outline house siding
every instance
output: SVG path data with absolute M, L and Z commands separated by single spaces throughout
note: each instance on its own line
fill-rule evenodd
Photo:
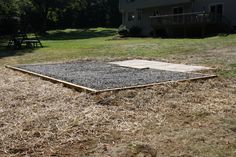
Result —
M 188 3 L 184 4 L 172 5 L 168 6 L 154 7 L 143 9 L 143 16 L 141 24 L 141 26 L 138 22 L 137 25 L 141 27 L 143 31 L 143 35 L 150 35 L 152 31 L 150 16 L 154 16 L 153 15 L 156 10 L 158 10 L 160 15 L 173 14 L 173 8 L 176 7 L 183 7 L 185 13 L 186 12 L 191 12 L 192 8 L 190 3 Z
M 204 11 L 209 11 L 209 7 L 211 4 L 215 4 L 220 3 L 224 4 L 223 14 L 227 19 L 231 21 L 232 26 L 236 26 L 236 0 L 195 0 L 195 2 L 193 6 L 194 7 L 194 11 L 201 11 L 206 10 Z
M 142 0 L 136 0 L 133 2 L 127 2 L 127 0 L 120 0 L 120 8 L 121 12 L 123 10 L 129 11 L 134 9 L 135 8 L 147 8 L 157 6 L 162 6 L 178 4 L 183 3 L 188 3 L 192 1 L 190 0 L 144 0 L 146 1 Z
M 174 7 L 178 7 L 180 6 L 184 8 L 184 12 L 190 12 L 192 11 L 192 7 L 191 3 L 186 3 L 184 4 L 180 3 L 176 5 L 162 6 L 152 7 L 140 9 L 142 10 L 142 16 L 141 20 L 138 20 L 137 15 L 138 17 L 138 10 L 134 8 L 123 11 L 123 19 L 122 24 L 129 28 L 134 27 L 132 26 L 137 26 L 141 28 L 142 28 L 142 35 L 147 36 L 148 36 L 151 34 L 152 30 L 150 16 L 153 16 L 155 10 L 158 10 L 160 15 L 171 14 L 173 13 L 173 9 Z M 135 18 L 133 21 L 129 21 L 128 18 L 128 14 L 130 13 L 134 13 Z
M 120 0 L 120 10 L 123 15 L 123 19 L 122 24 L 130 28 L 133 26 L 137 26 L 142 28 L 143 32 L 142 31 L 143 35 L 150 35 L 151 30 L 152 32 L 150 16 L 153 16 L 153 14 L 155 10 L 159 10 L 159 15 L 172 14 L 173 12 L 173 8 L 179 6 L 183 6 L 184 10 L 185 13 L 192 12 L 196 12 L 209 11 L 209 8 L 210 4 L 222 3 L 224 4 L 224 8 L 223 15 L 231 22 L 232 26 L 236 26 L 236 0 L 193 0 L 195 1 L 189 0 L 140 0 L 136 0 L 133 2 L 127 2 L 127 0 Z M 135 17 L 133 21 L 129 21 L 128 18 L 128 14 L 133 12 Z M 142 19 L 138 21 L 138 11 L 136 11 L 141 9 L 142 11 Z

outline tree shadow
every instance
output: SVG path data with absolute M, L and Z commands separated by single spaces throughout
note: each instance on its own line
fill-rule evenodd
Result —
M 63 30 L 59 30 L 50 32 L 49 33 L 45 35 L 41 35 L 40 38 L 43 40 L 68 40 L 83 39 L 87 39 L 101 37 L 105 37 L 112 36 L 116 34 L 116 31 L 114 30 L 106 30 L 88 29 L 75 29 L 73 30 L 67 31 Z
M 0 59 L 1 59 L 13 56 L 21 56 L 27 53 L 32 53 L 36 50 L 40 48 L 30 48 L 14 49 L 10 48 L 7 46 L 7 42 L 0 41 Z
M 67 40 L 86 39 L 101 37 L 104 37 L 113 36 L 116 34 L 116 30 L 114 29 L 69 29 L 67 30 L 60 30 L 50 31 L 46 34 L 43 34 L 39 36 L 41 41 L 46 40 Z M 41 47 L 35 48 L 24 48 L 17 50 L 7 47 L 10 37 L 3 37 L 5 38 L 0 38 L 0 59 L 13 56 L 21 56 L 27 53 L 32 53 L 36 50 L 40 48 Z

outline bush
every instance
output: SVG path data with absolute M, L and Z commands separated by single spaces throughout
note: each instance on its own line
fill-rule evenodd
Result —
M 128 36 L 129 34 L 129 30 L 126 26 L 122 25 L 118 28 L 118 34 L 122 36 Z
M 130 28 L 129 35 L 131 36 L 138 37 L 136 36 L 141 36 L 142 29 L 141 28 L 137 26 L 132 26 L 134 27 Z
M 122 36 L 129 36 L 134 37 L 141 36 L 142 29 L 139 27 L 138 26 L 134 26 L 129 29 L 125 26 L 123 25 L 121 25 L 118 30 L 118 34 Z
M 155 37 L 159 37 L 164 38 L 168 36 L 168 35 L 165 29 L 159 29 L 155 30 L 152 30 L 150 34 L 151 36 Z

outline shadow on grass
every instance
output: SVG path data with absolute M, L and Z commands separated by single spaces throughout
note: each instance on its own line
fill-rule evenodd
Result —
M 9 41 L 12 37 L 10 36 L 3 36 L 5 37 L 0 37 L 0 59 L 2 59 L 8 57 L 17 56 L 21 56 L 27 53 L 32 53 L 36 50 L 40 48 L 42 47 L 36 47 L 30 48 L 25 46 L 25 45 L 20 49 L 15 49 L 11 47 L 9 47 L 7 46 Z
M 105 37 L 112 36 L 116 34 L 116 30 L 114 29 L 69 29 L 65 30 L 61 30 L 49 31 L 48 34 L 44 34 L 40 36 L 40 40 L 70 40 L 83 39 L 87 39 L 101 37 Z M 0 38 L 0 59 L 12 56 L 19 56 L 23 55 L 27 53 L 32 53 L 39 48 L 24 48 L 17 50 L 12 49 L 7 47 L 7 42 L 8 44 L 9 37 L 4 37 L 4 39 L 2 38 Z
M 67 31 L 61 30 L 49 32 L 49 34 L 43 35 L 40 38 L 43 40 L 65 40 L 82 39 L 87 39 L 99 37 L 105 37 L 112 36 L 116 34 L 116 31 L 114 30 L 109 29 L 104 30 L 90 29 L 75 29 L 77 30 L 73 30 Z
M 17 50 L 15 50 L 11 48 L 7 47 L 5 42 L 0 42 L 0 59 L 2 59 L 8 57 L 17 56 L 21 56 L 27 53 L 32 53 L 39 48 L 24 48 Z

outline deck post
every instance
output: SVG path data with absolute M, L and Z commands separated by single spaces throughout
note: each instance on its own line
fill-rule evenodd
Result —
M 203 15 L 203 19 L 202 30 L 202 37 L 205 37 L 206 31 L 206 15 L 204 11 Z
M 186 26 L 184 26 L 184 37 L 188 36 L 187 35 Z
M 187 35 L 186 26 L 186 21 L 185 23 L 186 19 L 185 20 L 186 16 L 183 16 L 183 20 L 184 28 L 184 37 L 188 36 Z

